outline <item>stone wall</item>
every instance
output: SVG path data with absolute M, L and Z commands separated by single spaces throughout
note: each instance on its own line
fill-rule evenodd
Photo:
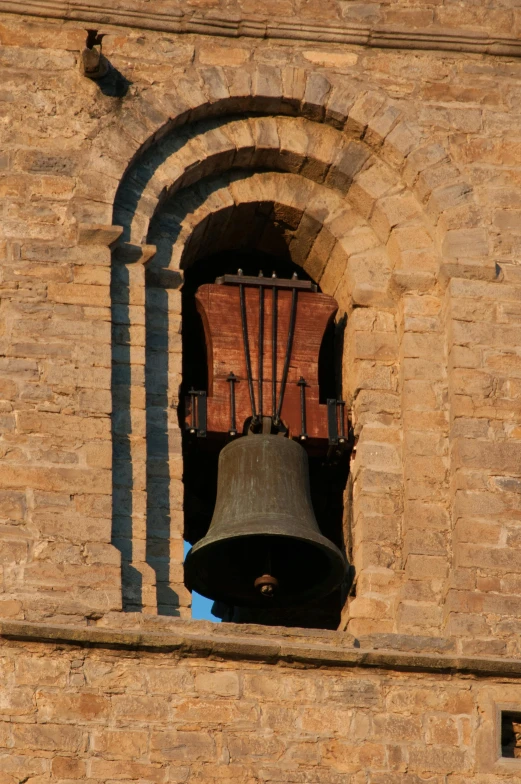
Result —
M 1 695 L 0 710 L 0 768 L 3 784 L 13 784 L 22 780 L 69 783 L 80 780 L 98 784 L 116 781 L 205 784 L 279 782 L 301 784 L 450 784 L 520 781 L 520 759 L 498 759 L 497 710 L 516 707 L 521 700 L 521 684 L 504 674 L 500 680 L 469 673 L 428 672 L 434 667 L 417 657 L 418 672 L 399 672 L 373 667 L 314 667 L 256 661 L 253 646 L 248 660 L 188 657 L 176 649 L 148 650 L 153 641 L 144 636 L 136 648 L 127 638 L 125 647 L 88 647 L 67 643 L 4 640 L 0 648 Z M 327 657 L 329 642 L 324 638 L 319 656 Z
M 488 784 L 521 781 L 520 759 L 500 757 L 500 711 L 520 711 L 521 536 L 520 239 L 521 235 L 520 12 L 517 2 L 263 2 L 144 2 L 102 4 L 0 1 L 0 670 L 0 784 L 151 782 L 155 784 Z M 177 409 L 181 379 L 181 286 L 185 270 L 208 252 L 252 245 L 276 253 L 281 241 L 293 260 L 338 300 L 344 318 L 343 386 L 356 438 L 343 531 L 356 576 L 336 633 L 190 621 L 190 597 L 183 585 L 183 464 Z M 79 65 L 87 28 L 99 28 L 112 70 L 102 83 L 86 79 Z
M 519 97 L 521 66 L 513 55 L 480 54 L 476 28 L 484 20 L 491 35 L 514 37 L 519 12 L 512 3 L 493 9 L 463 5 L 349 4 L 327 6 L 330 21 L 363 13 L 376 24 L 402 24 L 414 51 L 307 40 L 244 36 L 234 40 L 218 37 L 149 29 L 159 18 L 138 3 L 131 13 L 142 13 L 143 28 L 116 25 L 118 6 L 104 27 L 103 50 L 116 70 L 100 85 L 83 77 L 78 63 L 91 20 L 2 15 L 2 170 L 0 391 L 2 412 L 0 494 L 3 617 L 79 623 L 117 620 L 121 609 L 189 616 L 190 598 L 182 583 L 182 460 L 176 410 L 180 379 L 180 285 L 184 268 L 197 261 L 208 246 L 225 248 L 246 242 L 237 226 L 255 226 L 259 247 L 270 247 L 266 221 L 284 237 L 293 258 L 336 298 L 349 319 L 345 337 L 344 389 L 358 442 L 352 465 L 353 506 L 344 523 L 357 578 L 341 623 L 355 635 L 402 633 L 460 638 L 469 651 L 516 655 L 521 604 L 519 544 L 519 322 L 520 174 Z M 419 34 L 433 23 L 450 33 L 443 52 L 423 51 Z M 149 389 L 158 361 L 167 369 L 162 388 Z M 148 434 L 159 427 L 163 453 L 154 453 Z M 33 13 L 58 14 L 43 4 Z M 458 30 L 465 12 L 467 38 Z

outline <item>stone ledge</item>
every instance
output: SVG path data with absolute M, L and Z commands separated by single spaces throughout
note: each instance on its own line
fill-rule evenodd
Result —
M 521 41 L 516 38 L 510 38 L 463 30 L 453 30 L 433 26 L 424 30 L 358 25 L 326 24 L 274 18 L 270 19 L 255 15 L 249 15 L 244 17 L 221 15 L 215 10 L 206 14 L 195 12 L 186 12 L 173 8 L 170 12 L 154 11 L 145 2 L 129 4 L 129 8 L 108 7 L 104 4 L 77 0 L 0 0 L 0 11 L 14 14 L 82 21 L 93 24 L 132 27 L 172 33 L 186 33 L 236 38 L 240 36 L 267 39 L 301 40 L 311 42 L 357 45 L 381 48 L 449 51 L 488 54 L 516 57 L 521 56 Z
M 300 635 L 263 638 L 245 634 L 219 633 L 217 624 L 215 633 L 205 632 L 188 632 L 184 623 L 180 633 L 133 630 L 120 630 L 104 628 L 64 626 L 16 621 L 0 621 L 0 640 L 7 641 L 35 642 L 50 644 L 118 649 L 164 653 L 175 653 L 179 656 L 203 657 L 213 659 L 255 660 L 269 663 L 327 668 L 376 668 L 390 670 L 430 672 L 516 678 L 521 677 L 521 660 L 504 658 L 455 656 L 443 654 L 402 652 L 393 650 L 362 649 L 354 647 L 352 637 L 347 636 L 348 645 L 343 646 L 324 641 L 318 644 L 296 639 Z

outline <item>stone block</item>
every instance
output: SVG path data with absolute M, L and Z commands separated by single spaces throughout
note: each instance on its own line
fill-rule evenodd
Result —
M 326 108 L 325 120 L 336 128 L 343 129 L 348 118 L 349 112 L 355 101 L 356 97 L 356 91 L 351 86 L 343 84 L 335 84 L 330 92 Z
M 0 487 L 17 489 L 26 488 L 55 492 L 84 493 L 100 494 L 100 492 L 109 495 L 111 491 L 111 475 L 109 471 L 97 469 L 53 468 L 47 468 L 27 466 L 4 466 L 0 471 Z
M 383 97 L 375 92 L 367 92 L 360 95 L 354 102 L 349 111 L 349 117 L 345 126 L 346 131 L 354 135 L 361 136 L 363 135 L 370 120 L 379 110 L 382 106 L 384 102 Z
M 121 730 L 115 730 L 105 729 L 102 731 L 98 730 L 91 734 L 91 739 L 92 747 L 95 752 L 100 753 L 105 757 L 111 759 L 137 759 L 141 758 L 147 754 L 149 746 L 149 733 L 145 730 L 141 730 L 125 728 Z
M 489 252 L 489 245 L 487 229 L 477 228 L 473 229 L 452 230 L 447 232 L 443 246 L 443 253 L 448 256 L 458 258 L 477 257 L 479 258 L 487 256 Z
M 511 473 L 515 474 L 519 466 L 519 457 L 521 445 L 514 441 L 492 442 L 486 440 L 470 439 L 458 439 L 455 448 L 454 456 L 459 466 L 469 469 L 482 469 L 505 474 Z
M 201 761 L 208 762 L 216 760 L 217 755 L 215 741 L 208 733 L 195 730 L 188 731 L 168 730 L 160 732 L 153 732 L 151 736 L 151 757 L 152 761 L 162 762 L 164 760 L 170 760 L 178 764 L 183 761 L 189 763 Z
M 203 88 L 206 93 L 211 104 L 226 100 L 229 96 L 226 79 L 223 70 L 219 66 L 202 68 L 200 72 L 203 82 Z
M 164 784 L 167 780 L 166 775 L 166 771 L 162 766 L 138 762 L 120 761 L 115 761 L 93 758 L 89 764 L 89 779 L 110 781 L 111 780 L 140 780 L 138 779 L 156 784 Z
M 258 65 L 253 73 L 252 86 L 252 95 L 262 99 L 265 110 L 277 112 L 279 108 L 282 98 L 282 76 L 279 68 L 273 66 L 263 65 Z
M 464 750 L 443 746 L 434 746 L 426 747 L 417 745 L 411 748 L 409 752 L 409 757 L 411 769 L 426 772 L 437 772 L 442 773 L 448 769 L 456 769 L 464 771 L 470 769 L 470 760 L 467 758 Z
M 402 166 L 405 159 L 414 151 L 419 147 L 422 140 L 420 131 L 403 121 L 396 125 L 386 138 L 383 148 L 383 156 L 390 162 L 397 166 Z
M 228 747 L 230 755 L 233 760 L 248 762 L 252 760 L 261 761 L 280 756 L 286 747 L 284 741 L 271 732 L 263 733 L 258 731 L 254 734 L 240 736 L 232 734 L 229 736 Z
M 335 157 L 325 181 L 325 185 L 336 189 L 343 193 L 347 193 L 356 175 L 363 168 L 367 161 L 370 154 L 365 146 L 355 141 L 351 141 L 347 145 L 340 148 Z
M 378 542 L 395 546 L 400 544 L 400 536 L 401 520 L 399 517 L 375 515 L 359 515 L 357 521 L 356 525 L 353 529 L 353 536 L 355 544 L 362 539 L 365 542 Z
M 306 85 L 302 102 L 302 113 L 311 120 L 323 120 L 325 113 L 325 105 L 331 89 L 331 84 L 327 77 L 320 73 L 314 71 L 309 73 L 306 81 Z
M 369 333 L 357 332 L 354 336 L 354 357 L 357 359 L 379 361 L 394 361 L 397 356 L 398 345 L 396 336 L 389 333 L 381 333 L 377 332 Z
M 299 108 L 304 95 L 306 84 L 307 73 L 304 69 L 291 66 L 285 66 L 281 69 L 282 87 L 282 92 L 284 97 L 284 101 L 288 103 L 296 109 Z
M 423 531 L 416 529 L 412 529 L 407 532 L 405 536 L 404 547 L 404 552 L 406 555 L 411 554 L 415 554 L 435 556 L 444 556 L 447 552 L 447 537 L 444 531 L 431 530 Z
M 38 725 L 17 723 L 13 728 L 13 744 L 15 749 L 54 752 L 65 752 L 76 754 L 82 751 L 85 743 L 84 734 L 80 728 L 58 724 L 44 724 Z
M 41 686 L 48 685 L 62 688 L 67 684 L 70 667 L 68 662 L 46 657 L 33 656 L 29 657 L 24 657 L 17 661 L 15 667 L 15 679 L 17 684 L 25 686 Z
M 375 204 L 378 199 L 396 188 L 396 180 L 390 169 L 379 161 L 374 162 L 355 176 L 354 181 L 349 191 L 349 200 L 364 218 L 369 219 L 373 210 Z
M 72 780 L 82 779 L 85 778 L 86 772 L 86 765 L 85 761 L 77 758 L 64 756 L 54 756 L 52 763 L 52 775 L 59 779 Z
M 390 713 L 386 714 L 375 715 L 373 720 L 375 737 L 377 740 L 389 742 L 402 742 L 419 741 L 421 738 L 421 727 L 415 717 L 407 717 L 396 714 Z
M 230 46 L 206 45 L 199 48 L 198 54 L 199 60 L 202 65 L 219 66 L 238 66 L 244 64 L 250 57 L 249 49 Z
M 157 697 L 125 694 L 127 695 L 116 695 L 112 697 L 112 711 L 117 724 L 124 725 L 128 716 L 132 716 L 135 721 L 146 723 L 155 724 L 162 723 L 170 720 L 171 715 L 171 711 L 169 706 L 163 702 L 159 702 Z
M 419 206 L 414 196 L 407 192 L 401 194 L 385 196 L 379 198 L 375 205 L 371 221 L 372 226 L 379 237 L 383 242 L 387 242 L 390 233 L 393 228 L 401 224 L 415 219 L 419 214 Z
M 398 122 L 401 116 L 401 112 L 397 105 L 390 104 L 382 106 L 380 110 L 370 119 L 364 137 L 367 143 L 374 147 L 378 148 L 385 140 L 388 135 Z
M 239 697 L 239 681 L 237 673 L 233 672 L 206 672 L 196 676 L 195 683 L 195 687 L 196 691 L 205 694 L 216 694 L 226 697 Z
M 59 720 L 60 724 L 80 725 L 89 722 L 96 722 L 105 721 L 108 715 L 110 707 L 109 700 L 99 695 L 85 692 L 80 694 L 63 692 L 59 694 L 42 689 L 38 693 L 37 699 L 39 719 L 46 722 Z
M 48 299 L 53 302 L 78 305 L 97 306 L 110 306 L 110 300 L 107 286 L 75 283 L 74 284 L 50 283 L 48 287 Z
M 259 716 L 259 708 L 255 703 L 251 704 L 237 700 L 217 701 L 209 699 L 189 700 L 185 699 L 180 701 L 173 709 L 174 719 L 179 727 L 203 723 L 208 726 L 217 727 L 227 723 L 231 731 L 235 728 L 243 730 L 257 728 Z

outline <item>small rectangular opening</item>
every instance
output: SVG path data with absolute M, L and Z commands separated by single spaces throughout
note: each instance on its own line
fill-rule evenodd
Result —
M 501 711 L 501 754 L 502 758 L 517 758 L 521 759 L 521 712 Z

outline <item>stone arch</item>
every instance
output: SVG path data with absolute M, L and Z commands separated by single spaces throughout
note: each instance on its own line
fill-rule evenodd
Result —
M 343 310 L 352 310 L 353 306 L 372 305 L 372 310 L 380 308 L 386 313 L 396 310 L 397 292 L 392 290 L 388 255 L 384 246 L 368 223 L 339 193 L 299 175 L 276 172 L 253 173 L 238 169 L 228 177 L 221 175 L 175 193 L 170 200 L 163 201 L 161 211 L 152 224 L 148 239 L 158 247 L 158 253 L 149 266 L 149 275 L 160 283 L 147 290 L 146 303 L 155 325 L 160 321 L 155 311 L 168 312 L 175 323 L 180 313 L 180 297 L 177 289 L 179 278 L 168 288 L 168 274 L 176 273 L 195 261 L 206 243 L 216 246 L 218 227 L 226 243 L 226 227 L 241 208 L 258 207 L 265 223 L 279 220 L 289 226 L 285 239 L 292 258 L 320 282 L 324 290 L 336 295 Z M 169 440 L 168 433 L 177 432 L 177 423 L 166 414 L 175 401 L 169 400 L 169 377 L 165 369 L 178 362 L 176 344 L 171 354 L 155 352 L 153 362 L 143 347 L 143 365 L 148 364 L 163 381 L 161 390 L 156 383 L 154 397 L 156 402 L 161 399 L 161 404 L 148 406 L 141 429 L 147 431 L 162 429 L 164 444 Z M 370 363 L 376 369 L 389 367 L 389 356 L 378 357 L 375 353 Z M 357 379 L 354 373 L 348 373 L 349 399 L 355 399 Z M 364 365 L 364 357 L 359 363 L 354 355 L 344 365 Z M 153 330 L 148 335 L 149 343 L 159 342 L 160 336 L 153 336 Z M 175 589 L 177 597 L 183 596 L 180 582 Z M 139 475 L 138 460 L 133 460 L 133 470 Z M 147 528 L 146 518 L 152 511 L 149 504 L 142 531 Z M 140 564 L 139 570 L 145 580 L 147 570 Z M 153 492 L 149 497 L 158 496 L 156 482 Z M 155 578 L 148 569 L 151 586 Z M 263 226 L 257 233 L 262 240 Z M 143 267 L 133 267 L 141 274 Z M 167 278 L 160 277 L 166 270 Z M 165 321 L 163 328 L 170 331 Z
M 249 212 L 249 231 L 259 249 L 276 253 L 277 238 L 285 242 L 293 262 L 304 269 L 328 294 L 335 295 L 345 272 L 349 280 L 342 306 L 349 311 L 356 305 L 378 304 L 387 307 L 395 307 L 396 292 L 392 290 L 390 262 L 380 240 L 368 222 L 338 193 L 298 175 L 268 172 L 235 171 L 186 190 L 178 200 L 174 198 L 150 229 L 149 240 L 159 249 L 151 268 L 157 265 L 184 270 L 203 253 L 205 245 L 220 250 L 252 242 L 247 236 L 229 238 L 227 228 L 240 212 L 251 206 L 258 208 L 257 214 Z M 273 234 L 272 223 L 283 225 L 284 236 Z M 373 283 L 370 293 L 365 284 L 371 279 Z
M 293 176 L 310 188 L 309 203 L 301 212 L 299 221 L 320 223 L 317 242 L 332 212 L 330 224 L 350 211 L 358 214 L 359 225 L 377 239 L 374 249 L 393 271 L 389 302 L 378 301 L 371 286 L 371 298 L 364 300 L 356 294 L 356 285 L 346 284 L 357 307 L 350 322 L 349 350 L 359 369 L 352 385 L 357 404 L 355 413 L 361 438 L 354 467 L 357 564 L 361 574 L 360 592 L 351 605 L 352 630 L 359 631 L 358 620 L 381 614 L 383 630 L 394 631 L 399 578 L 389 589 L 393 574 L 403 565 L 400 543 L 408 534 L 406 524 L 393 521 L 400 512 L 401 460 L 401 415 L 406 379 L 396 363 L 408 329 L 404 315 L 394 304 L 404 292 L 430 292 L 435 300 L 440 248 L 446 253 L 462 225 L 472 233 L 478 220 L 476 212 L 467 210 L 472 192 L 447 163 L 447 152 L 438 145 L 429 145 L 382 95 L 365 92 L 355 98 L 336 87 L 322 83 L 322 99 L 313 105 L 306 75 L 304 97 L 245 95 L 238 101 L 221 93 L 164 122 L 134 153 L 116 195 L 115 216 L 130 230 L 121 257 L 155 233 L 149 229 L 150 217 L 175 211 L 177 202 L 201 211 L 184 222 L 175 216 L 177 245 L 167 259 L 158 240 L 158 257 L 150 266 L 150 273 L 170 273 L 159 279 L 163 302 L 174 321 L 180 317 L 176 302 L 180 268 L 193 256 L 215 217 L 228 208 L 231 213 L 249 200 L 246 191 L 256 184 L 251 203 L 258 198 L 263 186 L 258 168 L 269 169 L 271 178 L 278 178 L 277 193 L 261 195 L 265 202 L 297 210 L 291 199 Z M 392 513 L 373 503 L 370 519 L 360 511 L 360 500 L 380 474 L 395 483 L 396 507 Z M 324 274 L 334 280 L 349 263 L 343 246 L 352 236 L 334 236 L 324 255 Z M 487 277 L 491 274 L 486 262 L 454 256 L 444 271 Z M 129 299 L 144 308 L 144 276 L 142 267 L 127 268 Z M 341 155 L 332 156 L 323 140 L 333 138 L 360 163 L 342 180 Z M 163 156 L 165 167 L 147 166 L 146 155 L 152 160 L 155 145 L 169 146 L 174 135 L 172 155 Z M 137 223 L 125 219 L 125 198 L 136 184 L 141 188 L 133 207 Z M 299 147 L 299 135 L 285 134 L 291 143 L 281 149 L 279 130 L 283 126 L 305 134 L 308 143 Z M 429 347 L 413 348 L 413 359 L 429 362 Z M 256 111 L 264 117 L 229 118 L 236 111 Z M 158 306 L 157 289 L 146 292 L 148 302 Z M 134 149 L 146 129 L 132 130 Z M 307 247 L 303 263 L 312 264 L 313 248 Z M 240 136 L 232 151 L 228 131 Z M 135 346 L 145 363 L 145 336 L 142 346 Z M 394 528 L 382 545 L 384 526 Z M 391 421 L 393 433 L 375 434 L 376 429 L 385 431 Z M 310 129 L 320 137 L 310 146 Z M 178 466 L 171 475 L 179 482 L 181 474 Z M 146 431 L 146 417 L 141 409 L 141 427 Z M 141 526 L 146 528 L 146 513 L 141 512 Z M 134 460 L 134 470 L 139 471 L 139 460 Z M 245 191 L 237 199 L 232 192 Z M 439 384 L 445 383 L 442 368 Z M 142 481 L 140 493 L 147 495 Z
M 380 383 L 376 376 L 394 373 L 395 358 L 391 359 L 385 345 L 359 350 L 354 345 L 357 340 L 363 339 L 367 326 L 359 322 L 359 307 L 368 308 L 373 315 L 378 312 L 386 327 L 393 322 L 400 294 L 392 282 L 391 261 L 385 247 L 369 224 L 339 193 L 306 179 L 300 175 L 268 172 L 256 173 L 237 171 L 230 178 L 218 177 L 213 188 L 207 181 L 173 196 L 171 208 L 164 202 L 165 225 L 157 225 L 157 234 L 151 230 L 148 240 L 160 247 L 162 230 L 167 237 L 174 236 L 173 251 L 169 239 L 165 249 L 159 248 L 159 262 L 184 271 L 209 247 L 218 250 L 239 245 L 236 233 L 230 240 L 226 232 L 240 214 L 241 208 L 246 208 L 248 230 L 258 239 L 257 247 L 269 251 L 273 248 L 272 236 L 264 227 L 279 220 L 285 225 L 283 240 L 294 263 L 303 268 L 321 287 L 324 292 L 335 296 L 339 303 L 341 316 L 347 312 L 352 313 L 353 330 L 348 329 L 348 339 L 342 365 L 344 394 L 350 411 L 355 414 L 356 399 L 361 387 L 368 383 L 377 389 Z M 355 568 L 359 567 L 359 554 L 364 546 L 364 535 L 360 526 L 353 532 L 352 551 Z M 260 226 L 251 210 L 252 206 L 258 209 Z M 376 381 L 368 381 L 366 375 L 374 374 Z
M 102 130 L 94 145 L 85 175 L 77 193 L 77 215 L 84 220 L 106 222 L 127 181 L 141 164 L 145 153 L 163 140 L 175 136 L 181 141 L 191 125 L 200 121 L 247 113 L 269 116 L 278 115 L 305 118 L 324 128 L 336 129 L 348 138 L 361 140 L 399 175 L 429 216 L 434 227 L 438 246 L 443 252 L 444 277 L 454 275 L 494 279 L 497 271 L 488 258 L 486 231 L 470 185 L 451 161 L 450 151 L 443 144 L 430 142 L 416 125 L 413 116 L 396 101 L 390 100 L 383 90 L 376 90 L 360 83 L 348 83 L 335 77 L 291 67 L 281 68 L 259 65 L 250 70 L 241 68 L 189 68 L 176 84 L 176 94 L 160 94 L 152 87 L 135 96 L 111 123 Z M 483 241 L 468 243 L 479 235 Z

